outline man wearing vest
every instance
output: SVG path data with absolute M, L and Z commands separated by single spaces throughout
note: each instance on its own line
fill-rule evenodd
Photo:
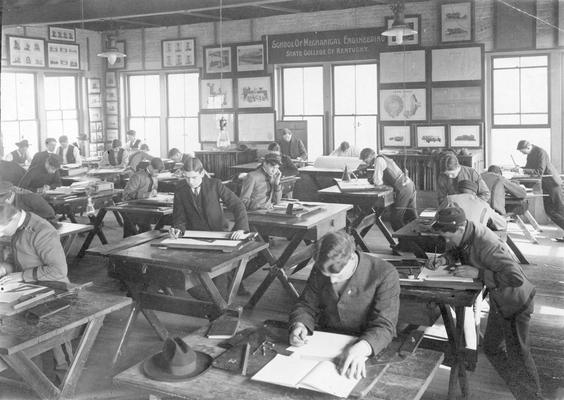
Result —
M 478 172 L 471 167 L 460 165 L 457 156 L 451 152 L 443 157 L 441 163 L 441 170 L 437 179 L 438 193 L 438 200 L 439 204 L 442 204 L 447 195 L 455 194 L 459 193 L 458 188 L 458 182 L 465 180 L 470 180 L 478 185 L 477 196 L 488 203 L 490 199 L 490 191 Z
M 287 128 L 283 128 L 282 140 L 280 142 L 280 146 L 281 154 L 286 155 L 292 159 L 307 160 L 307 151 L 305 146 L 303 142 L 298 138 L 294 137 L 292 131 Z
M 130 153 L 134 151 L 138 150 L 141 143 L 141 139 L 136 139 L 136 131 L 134 130 L 130 130 L 126 132 L 126 134 L 125 149 Z
M 82 161 L 78 147 L 69 144 L 68 136 L 64 135 L 59 137 L 59 141 L 60 145 L 57 153 L 62 162 L 63 165 L 68 164 L 81 164 Z
M 128 158 L 128 154 L 126 150 L 122 146 L 122 142 L 118 139 L 114 139 L 112 142 L 112 148 L 104 153 L 102 159 L 102 165 L 107 166 L 124 167 L 127 163 Z
M 19 142 L 15 143 L 18 149 L 11 152 L 7 154 L 4 158 L 5 161 L 12 161 L 16 163 L 22 165 L 31 163 L 31 158 L 29 154 L 29 143 L 27 139 L 24 139 Z
M 401 170 L 393 160 L 381 154 L 377 155 L 373 149 L 369 148 L 364 148 L 360 154 L 360 159 L 369 166 L 374 166 L 373 185 L 384 185 L 391 186 L 394 191 L 394 203 L 391 207 L 391 224 L 394 231 L 399 229 L 411 221 L 417 218 L 416 201 L 416 193 L 415 186 L 411 179 Z

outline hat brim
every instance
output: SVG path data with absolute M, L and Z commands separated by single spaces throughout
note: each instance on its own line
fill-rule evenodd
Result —
M 213 358 L 209 355 L 195 350 L 196 358 L 196 368 L 188 374 L 180 375 L 174 375 L 167 371 L 165 371 L 160 367 L 156 361 L 160 354 L 159 352 L 143 362 L 143 370 L 146 376 L 154 380 L 160 381 L 173 382 L 193 379 L 206 372 L 212 364 Z

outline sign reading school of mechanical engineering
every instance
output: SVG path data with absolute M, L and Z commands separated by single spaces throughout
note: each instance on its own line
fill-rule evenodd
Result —
M 377 59 L 380 50 L 387 47 L 387 38 L 380 35 L 384 28 L 366 28 L 362 29 L 312 32 L 274 35 L 267 35 L 267 57 L 269 64 L 277 64 L 357 60 Z

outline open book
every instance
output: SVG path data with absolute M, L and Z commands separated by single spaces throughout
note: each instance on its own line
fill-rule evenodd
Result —
M 288 387 L 308 389 L 341 397 L 348 397 L 360 379 L 350 379 L 340 374 L 333 359 L 341 354 L 345 347 L 354 342 L 356 338 L 351 336 L 319 332 L 315 332 L 313 336 L 309 336 L 307 344 L 300 347 L 291 347 L 287 349 L 295 352 L 290 356 L 278 355 L 253 376 L 252 380 L 266 382 Z

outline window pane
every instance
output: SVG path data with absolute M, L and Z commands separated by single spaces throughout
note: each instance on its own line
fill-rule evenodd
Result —
M 190 118 L 169 118 L 169 148 L 175 147 L 179 148 L 182 152 L 194 151 L 202 149 L 201 148 L 198 135 L 198 117 L 194 117 Z
M 77 119 L 77 110 L 66 110 L 62 111 L 62 118 L 65 119 Z
M 185 104 L 184 82 L 183 75 L 179 74 L 169 74 L 168 77 L 168 102 L 169 116 L 173 117 L 176 116 L 184 116 Z
M 546 68 L 533 68 L 529 69 L 521 69 L 521 112 L 546 112 L 548 109 L 548 74 Z
M 334 94 L 335 114 L 340 115 L 350 115 L 355 114 L 355 105 L 356 99 L 355 92 L 356 88 L 355 79 L 355 65 L 350 65 L 348 66 L 336 66 L 334 69 Z M 335 144 L 341 143 L 335 139 Z M 335 129 L 335 135 L 337 135 L 336 131 Z
M 20 127 L 20 134 L 19 139 L 27 139 L 30 144 L 30 153 L 34 153 L 40 150 L 40 146 L 38 144 L 38 130 L 37 123 L 34 119 L 30 121 L 21 121 L 19 125 Z
M 517 69 L 511 69 L 509 70 L 498 70 L 493 72 L 493 98 L 494 114 L 503 113 L 519 113 L 519 78 Z
M 44 77 L 45 97 L 45 106 L 46 110 L 55 110 L 60 108 L 60 102 L 59 83 L 57 77 Z
M 27 119 L 32 119 L 36 118 L 35 92 L 34 75 L 32 74 L 17 74 L 16 85 L 17 91 L 17 95 L 18 119 L 22 120 Z
M 548 57 L 546 56 L 529 56 L 525 57 L 521 57 L 520 62 L 520 66 L 522 67 L 543 66 L 547 66 L 548 64 Z
M 0 73 L 1 79 L 1 115 L 2 121 L 12 121 L 17 119 L 17 111 L 16 102 L 13 100 L 17 97 L 16 90 L 16 85 L 15 81 L 16 77 L 16 74 L 10 73 Z
M 375 64 L 356 65 L 356 114 L 378 114 L 378 96 L 377 73 L 377 68 Z
M 355 147 L 360 150 L 366 147 L 376 148 L 377 140 L 377 116 L 356 116 L 356 136 L 354 144 Z
M 62 120 L 58 119 L 53 119 L 55 120 L 48 120 L 47 123 L 47 132 L 49 137 L 53 137 L 58 138 L 58 135 L 61 135 L 61 132 L 63 132 L 63 129 Z
M 520 124 L 520 118 L 519 114 L 495 114 L 494 117 L 494 124 L 497 125 L 515 125 Z
M 130 112 L 132 116 L 140 116 L 145 115 L 145 95 L 144 76 L 130 76 L 129 94 Z
M 352 144 L 353 139 L 355 135 L 355 116 L 335 116 L 334 121 L 334 148 L 337 148 L 341 142 L 346 141 Z
M 48 120 L 52 120 L 61 119 L 62 115 L 61 116 L 61 111 L 57 110 L 53 111 L 46 111 L 46 116 Z
M 168 130 L 169 138 L 168 143 L 169 149 L 174 147 L 180 149 L 180 150 L 184 149 L 185 145 L 184 132 L 185 131 L 184 124 L 184 118 L 169 118 L 168 123 Z
M 521 117 L 521 124 L 525 125 L 530 124 L 528 125 L 548 124 L 548 114 L 522 114 Z
M 20 140 L 19 129 L 19 123 L 15 121 L 13 122 L 1 122 L 2 133 L 2 137 L 4 152 L 6 154 L 11 151 L 16 149 L 15 144 L 17 142 Z
M 159 75 L 151 75 L 146 77 L 145 82 L 145 101 L 146 107 L 145 111 L 148 116 L 160 116 L 160 96 Z
M 61 98 L 60 96 L 61 109 L 72 109 L 76 108 L 76 94 L 75 77 L 60 77 L 59 80 L 60 84 L 60 88 Z
M 143 139 L 144 142 L 148 144 L 151 154 L 155 156 L 160 156 L 160 132 L 159 125 L 160 123 L 159 118 L 145 118 L 145 129 Z
M 62 121 L 63 127 L 63 131 L 65 135 L 69 136 L 69 139 L 72 143 L 74 140 L 74 138 L 78 136 L 78 121 L 76 120 L 64 120 Z
M 299 115 L 303 114 L 303 93 L 304 89 L 303 84 L 303 68 L 283 68 L 283 79 L 284 113 L 287 115 Z
M 303 85 L 303 99 L 304 97 L 303 112 L 304 115 L 323 115 L 323 71 L 322 67 L 311 67 L 309 68 L 304 68 Z
M 199 73 L 190 73 L 185 75 L 185 115 L 188 116 L 197 117 L 199 112 L 200 107 L 199 98 Z

